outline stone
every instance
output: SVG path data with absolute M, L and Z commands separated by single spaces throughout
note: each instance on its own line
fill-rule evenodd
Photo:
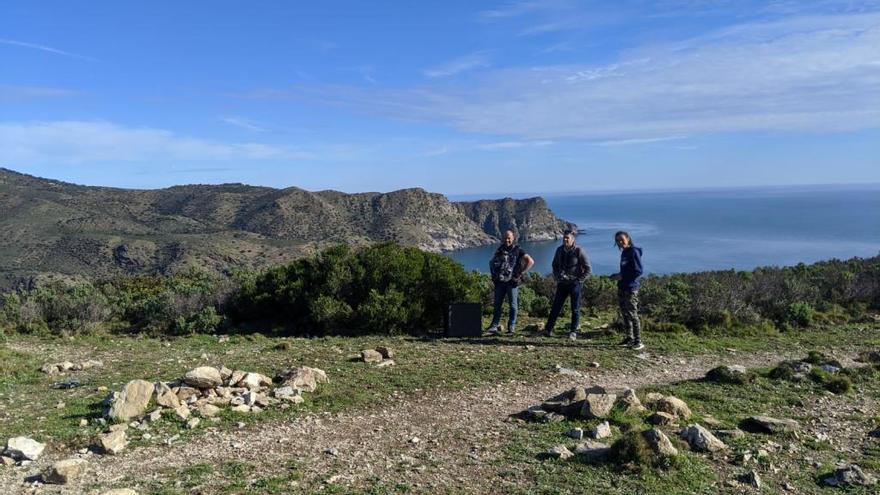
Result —
M 113 402 L 107 415 L 111 419 L 117 421 L 128 421 L 143 415 L 154 393 L 154 384 L 144 380 L 132 380 L 126 385 Z
M 856 464 L 837 468 L 831 476 L 823 480 L 826 485 L 838 487 L 853 486 L 874 486 L 877 482 L 875 477 L 866 473 Z
M 128 443 L 125 430 L 119 430 L 121 431 L 116 431 L 105 434 L 100 437 L 100 443 L 104 452 L 108 454 L 114 455 L 124 450 Z
M 580 372 L 571 368 L 563 367 L 559 364 L 555 364 L 555 369 L 558 373 L 569 376 L 577 377 L 579 378 L 585 376 Z
M 756 488 L 760 489 L 762 485 L 762 481 L 759 475 L 756 471 L 752 470 L 738 477 L 738 480 L 743 483 L 753 486 Z
M 735 429 L 726 429 L 718 430 L 714 433 L 718 436 L 729 439 L 735 439 L 742 438 L 746 433 L 736 427 Z
M 15 465 L 16 461 L 11 457 L 10 457 L 3 455 L 4 456 L 0 456 L 0 466 L 10 466 Z
M 574 454 L 566 447 L 563 445 L 556 445 L 558 446 L 551 447 L 546 453 L 548 457 L 558 459 L 567 459 L 573 457 Z
M 198 427 L 200 423 L 201 419 L 194 417 L 189 419 L 186 423 L 186 428 L 189 429 L 194 429 Z
M 114 424 L 109 426 L 109 431 L 113 432 L 118 431 L 126 431 L 129 427 L 129 425 L 125 423 L 121 423 L 117 424 Z
M 32 461 L 37 460 L 42 453 L 46 445 L 30 438 L 22 436 L 10 438 L 7 442 L 4 454 L 7 456 L 19 461 Z
M 646 410 L 639 399 L 634 390 L 630 388 L 626 388 L 618 395 L 617 403 L 627 414 L 635 414 Z
M 220 413 L 220 408 L 212 404 L 201 404 L 197 409 L 198 414 L 205 418 L 210 418 L 215 416 Z
M 43 474 L 43 479 L 45 483 L 60 484 L 67 484 L 80 476 L 85 469 L 87 464 L 86 460 L 78 458 L 72 458 L 56 462 Z
M 229 387 L 237 386 L 238 384 L 244 377 L 247 373 L 243 371 L 239 370 L 234 370 L 227 383 Z
M 86 370 L 103 367 L 103 362 L 99 360 L 94 360 L 90 359 L 90 360 L 85 361 L 80 364 L 81 369 Z
M 201 391 L 197 388 L 186 386 L 177 387 L 176 394 L 178 398 L 181 403 L 190 401 L 191 399 L 199 397 L 201 395 Z
M 375 350 L 368 349 L 361 351 L 361 358 L 363 362 L 368 363 L 377 363 L 382 361 L 383 357 L 381 353 Z
M 591 431 L 591 437 L 595 439 L 599 439 L 606 438 L 612 436 L 612 433 L 610 425 L 608 421 L 604 421 L 596 426 Z
M 617 398 L 616 394 L 609 394 L 587 394 L 580 412 L 581 417 L 588 419 L 597 418 L 601 419 L 607 417 L 611 411 Z
M 610 454 L 611 448 L 607 445 L 599 442 L 587 441 L 576 446 L 574 453 L 585 460 L 591 462 L 600 462 L 606 460 Z
M 284 370 L 276 376 L 275 381 L 283 386 L 289 386 L 307 392 L 314 392 L 320 383 L 328 383 L 329 379 L 324 371 L 316 368 L 307 367 L 303 366 L 295 369 Z
M 221 376 L 221 380 L 225 383 L 230 379 L 234 371 L 230 369 L 225 366 L 221 365 L 216 367 Z
M 202 366 L 187 372 L 184 376 L 183 380 L 186 384 L 199 389 L 208 389 L 222 385 L 223 381 L 220 372 L 217 368 L 208 366 Z
M 135 490 L 126 488 L 120 489 L 114 489 L 101 493 L 101 495 L 140 495 Z
M 667 426 L 676 425 L 678 421 L 677 417 L 671 414 L 664 412 L 655 412 L 646 419 L 649 424 L 660 426 Z
M 154 422 L 159 421 L 162 417 L 162 410 L 160 409 L 156 409 L 147 415 L 146 420 L 150 422 Z
M 180 405 L 180 400 L 176 394 L 165 383 L 157 382 L 154 386 L 155 400 L 157 404 L 163 407 L 174 409 Z
M 79 426 L 82 427 L 87 427 L 88 425 L 88 420 L 84 418 L 79 421 Z
M 725 444 L 704 427 L 698 424 L 693 424 L 682 429 L 680 435 L 691 447 L 694 451 L 713 452 L 723 450 L 727 448 Z
M 377 368 L 382 368 L 392 366 L 396 363 L 392 360 L 388 359 L 386 359 L 376 365 Z
M 244 387 L 250 390 L 255 390 L 265 386 L 271 386 L 272 382 L 268 377 L 259 373 L 251 372 L 247 372 L 238 385 Z
M 58 365 L 59 369 L 63 372 L 71 370 L 75 367 L 74 363 L 73 363 L 69 361 L 64 361 L 60 363 L 58 363 Z
M 678 451 L 674 446 L 671 441 L 661 430 L 654 428 L 642 432 L 642 434 L 649 446 L 656 455 L 662 457 L 668 457 L 678 455 Z
M 564 434 L 567 436 L 574 439 L 578 440 L 583 439 L 584 435 L 584 430 L 580 428 L 574 428 L 569 430 Z
M 793 432 L 800 429 L 798 422 L 790 419 L 780 419 L 760 415 L 747 418 L 743 420 L 740 426 L 744 430 L 752 432 L 758 432 L 772 434 L 776 434 L 784 432 Z
M 650 392 L 645 397 L 645 404 L 652 409 L 655 408 L 656 403 L 664 398 L 662 394 L 654 392 Z
M 692 412 L 684 401 L 674 396 L 666 396 L 655 402 L 655 409 L 660 412 L 665 412 L 673 415 L 683 420 L 688 420 L 692 416 Z
M 275 389 L 272 391 L 273 397 L 284 400 L 288 400 L 295 396 L 298 396 L 299 394 L 298 390 L 291 386 L 284 386 Z
M 723 427 L 724 423 L 710 415 L 703 415 L 702 422 L 707 426 L 714 429 Z
M 576 416 L 580 414 L 580 411 L 583 406 L 583 402 L 586 398 L 587 394 L 585 387 L 574 387 L 551 398 L 544 402 L 541 407 L 544 411 L 556 412 L 568 416 Z
M 251 407 L 244 404 L 239 404 L 241 405 L 233 406 L 231 409 L 232 411 L 240 413 L 247 413 L 251 412 Z
M 175 409 L 174 408 L 174 413 L 179 419 L 183 420 L 187 420 L 191 413 L 190 409 L 184 404 L 182 404 Z
M 381 346 L 380 347 L 376 347 L 375 350 L 381 354 L 384 360 L 385 359 L 393 359 L 394 355 L 394 354 L 393 350 L 387 347 Z
M 40 371 L 43 373 L 52 375 L 60 372 L 61 371 L 58 363 L 45 363 L 40 367 Z

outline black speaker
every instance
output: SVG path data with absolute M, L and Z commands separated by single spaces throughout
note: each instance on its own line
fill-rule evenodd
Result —
M 480 303 L 453 303 L 448 306 L 445 322 L 445 337 L 480 337 L 482 334 L 482 311 Z

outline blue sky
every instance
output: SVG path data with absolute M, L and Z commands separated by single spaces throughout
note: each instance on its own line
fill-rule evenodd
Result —
M 84 184 L 149 188 L 185 183 L 240 182 L 270 186 L 359 191 L 420 187 L 449 194 L 490 194 L 765 185 L 880 182 L 880 1 L 753 1 L 741 0 L 417 2 L 396 1 L 250 2 L 214 1 L 87 2 L 10 0 L 0 3 L 0 167 Z

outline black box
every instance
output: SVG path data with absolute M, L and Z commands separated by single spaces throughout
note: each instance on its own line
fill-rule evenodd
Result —
M 445 337 L 480 337 L 482 334 L 482 311 L 480 303 L 453 303 L 448 306 L 445 322 Z

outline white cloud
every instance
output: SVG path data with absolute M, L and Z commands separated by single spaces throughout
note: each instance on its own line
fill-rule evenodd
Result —
M 314 158 L 314 154 L 258 143 L 224 143 L 179 135 L 164 129 L 124 127 L 110 122 L 70 121 L 52 121 L 54 122 L 0 123 L 0 162 L 8 166 L 43 164 L 74 164 L 104 162 L 162 162 L 259 160 L 297 160 Z
M 443 123 L 465 132 L 513 136 L 522 141 L 571 139 L 604 141 L 665 138 L 671 136 L 748 131 L 792 131 L 831 132 L 880 127 L 880 13 L 794 17 L 779 21 L 742 24 L 682 42 L 644 46 L 622 54 L 617 62 L 601 65 L 541 66 L 486 71 L 469 86 L 436 84 L 407 90 L 367 91 L 356 88 L 326 88 L 325 97 L 367 111 L 403 119 Z
M 0 39 L 0 44 L 15 46 L 33 49 L 74 58 L 76 58 L 93 62 L 97 62 L 98 60 L 94 58 L 69 52 L 46 46 L 37 44 L 7 39 Z
M 460 73 L 478 68 L 489 66 L 489 60 L 484 52 L 476 52 L 452 60 L 436 67 L 423 70 L 424 75 L 431 78 L 449 77 Z
M 265 128 L 249 119 L 244 118 L 240 117 L 230 116 L 220 118 L 222 121 L 230 125 L 254 132 L 264 132 L 267 130 Z

